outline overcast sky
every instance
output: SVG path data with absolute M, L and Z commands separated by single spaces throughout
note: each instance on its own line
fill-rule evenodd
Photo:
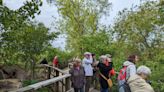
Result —
M 109 0 L 112 4 L 112 8 L 110 12 L 110 16 L 108 17 L 103 17 L 101 21 L 101 23 L 110 24 L 112 24 L 114 21 L 114 19 L 117 15 L 118 11 L 120 11 L 124 9 L 125 8 L 129 8 L 133 6 L 131 5 L 139 5 L 140 1 L 141 0 Z M 55 19 L 51 16 L 53 16 L 57 18 L 59 17 L 57 10 L 57 9 L 54 4 L 53 6 L 51 3 L 51 5 L 46 2 L 46 0 L 42 0 L 43 2 L 43 6 L 39 9 L 41 9 L 41 14 L 36 17 L 35 20 L 41 22 L 43 22 L 45 25 L 46 26 L 50 28 L 53 26 L 51 25 L 54 20 Z M 23 6 L 23 2 L 27 0 L 3 0 L 4 4 L 10 8 L 13 9 L 18 9 L 22 4 Z M 65 44 L 65 38 L 64 40 L 63 36 L 61 36 L 53 42 L 53 46 L 56 47 L 64 48 Z M 52 28 L 51 30 L 53 30 Z

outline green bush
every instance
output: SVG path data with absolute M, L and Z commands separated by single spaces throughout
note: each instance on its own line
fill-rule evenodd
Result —
M 24 81 L 23 82 L 23 86 L 26 86 L 37 83 L 39 81 L 37 80 L 26 80 Z

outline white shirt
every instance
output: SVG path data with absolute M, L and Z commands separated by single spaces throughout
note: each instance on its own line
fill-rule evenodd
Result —
M 93 76 L 93 70 L 92 65 L 91 65 L 93 61 L 91 57 L 90 59 L 84 58 L 82 62 L 83 62 L 83 66 L 85 71 L 85 76 Z

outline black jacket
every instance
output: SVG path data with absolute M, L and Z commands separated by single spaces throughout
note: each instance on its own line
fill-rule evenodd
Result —
M 104 65 L 106 64 L 100 63 L 96 66 L 100 69 L 99 70 L 101 73 L 102 74 L 107 78 L 109 78 L 109 71 L 112 70 L 113 63 L 111 62 L 110 61 L 109 66 Z M 101 75 L 99 79 L 101 87 L 101 88 L 105 89 L 109 87 L 107 82 Z

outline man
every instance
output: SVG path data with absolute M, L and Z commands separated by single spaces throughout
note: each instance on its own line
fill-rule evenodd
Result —
M 82 62 L 83 62 L 83 65 L 85 72 L 86 79 L 85 92 L 89 92 L 89 89 L 91 84 L 93 73 L 92 62 L 93 64 L 92 56 L 90 52 L 85 52 L 84 54 L 84 58 Z

